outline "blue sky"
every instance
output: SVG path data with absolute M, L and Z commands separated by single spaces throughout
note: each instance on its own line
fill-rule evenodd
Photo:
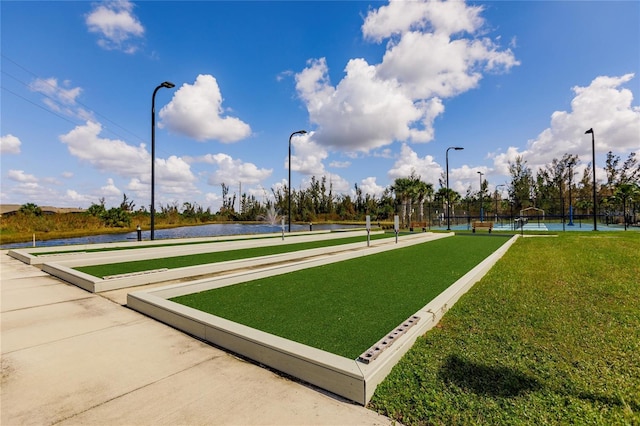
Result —
M 293 139 L 292 187 L 304 189 L 312 176 L 326 176 L 337 193 L 352 193 L 355 185 L 377 196 L 397 178 L 415 172 L 436 188 L 445 168 L 445 152 L 449 146 L 463 146 L 464 151 L 449 151 L 450 186 L 462 194 L 478 191 L 480 170 L 491 189 L 510 180 L 507 165 L 520 155 L 534 171 L 566 153 L 579 155 L 583 168 L 591 161 L 591 138 L 583 131 L 595 128 L 598 178 L 608 150 L 624 158 L 640 149 L 640 1 L 593 1 L 395 2 L 341 1 L 55 2 L 1 1 L 1 203 L 87 207 L 104 197 L 108 206 L 119 205 L 125 193 L 139 207 L 150 203 L 151 97 L 156 85 L 169 80 L 177 87 L 157 91 L 156 100 L 156 203 L 164 204 L 195 202 L 215 212 L 221 205 L 221 183 L 266 201 L 288 178 L 288 135 L 303 128 L 310 133 Z

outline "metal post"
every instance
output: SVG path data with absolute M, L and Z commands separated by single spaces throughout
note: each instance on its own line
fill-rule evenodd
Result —
M 480 181 L 480 190 L 479 194 L 480 202 L 480 213 L 479 211 L 480 217 L 480 221 L 483 222 L 483 205 L 482 186 L 482 178 L 483 174 L 481 171 L 477 171 L 478 175 L 479 173 Z
M 447 205 L 447 230 L 450 231 L 450 202 L 449 179 L 449 174 L 448 157 L 448 153 L 450 149 L 458 150 L 462 150 L 465 148 L 461 147 L 448 147 L 446 151 L 446 183 Z
M 565 226 L 565 210 L 564 205 L 563 190 L 562 179 L 560 179 L 560 195 L 561 209 L 561 213 L 562 217 L 561 217 L 563 229 L 563 232 L 566 231 Z
M 398 215 L 394 215 L 394 224 L 395 240 L 396 245 L 398 242 L 399 224 L 399 217 Z
M 592 135 L 592 157 L 593 179 L 593 219 L 594 231 L 597 231 L 597 208 L 596 185 L 596 174 L 595 151 L 595 139 L 594 132 L 593 128 L 591 128 L 584 133 Z
M 150 208 L 151 212 L 151 222 L 150 239 L 154 241 L 155 219 L 155 97 L 158 90 L 162 88 L 172 88 L 176 86 L 173 83 L 166 81 L 155 88 L 152 97 L 151 126 L 151 175 L 151 204 Z
M 496 186 L 496 190 L 495 209 L 495 217 L 496 225 L 499 219 L 498 210 L 498 188 L 505 186 L 504 184 L 500 184 Z
M 291 140 L 294 135 L 299 134 L 305 134 L 308 132 L 305 130 L 301 130 L 294 132 L 290 135 L 289 139 L 288 156 L 288 210 L 288 232 L 291 232 Z
M 366 215 L 366 222 L 367 240 L 367 247 L 371 246 L 370 245 L 370 232 L 371 226 L 370 215 Z

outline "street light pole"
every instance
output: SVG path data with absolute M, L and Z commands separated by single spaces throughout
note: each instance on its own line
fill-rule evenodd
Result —
M 505 186 L 504 184 L 500 184 L 496 186 L 496 190 L 495 207 L 495 218 L 496 224 L 498 221 L 498 188 L 501 187 Z
M 571 166 L 569 169 L 569 221 L 567 225 L 570 226 L 574 226 L 573 220 L 573 216 L 572 195 L 573 173 L 573 169 Z
M 294 132 L 290 135 L 289 139 L 288 154 L 288 232 L 291 232 L 291 140 L 294 135 L 299 134 L 305 134 L 308 132 L 305 130 L 301 130 Z
M 479 192 L 480 200 L 480 221 L 483 222 L 483 205 L 482 186 L 482 176 L 484 175 L 481 171 L 477 171 L 478 175 L 479 173 L 480 181 L 480 194 Z
M 593 179 L 593 219 L 594 231 L 597 231 L 597 210 L 596 187 L 596 176 L 595 153 L 595 139 L 594 132 L 593 128 L 591 128 L 584 133 L 592 135 L 592 157 Z
M 448 147 L 446 151 L 446 177 L 447 211 L 447 230 L 450 231 L 450 202 L 449 179 L 449 173 L 448 158 L 448 154 L 449 150 L 453 149 L 456 150 L 462 150 L 465 148 L 461 147 Z
M 152 98 L 151 123 L 151 172 L 151 204 L 150 208 L 151 212 L 151 220 L 150 239 L 154 241 L 155 219 L 155 97 L 158 90 L 162 88 L 172 88 L 176 86 L 173 83 L 166 81 L 156 87 L 153 93 Z

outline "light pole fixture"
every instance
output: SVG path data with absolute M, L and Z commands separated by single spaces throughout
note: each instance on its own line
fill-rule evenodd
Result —
M 574 172 L 572 167 L 570 167 L 569 170 L 569 221 L 567 225 L 570 226 L 574 226 L 573 220 L 573 216 L 572 195 L 572 189 Z
M 449 179 L 449 173 L 448 158 L 448 154 L 449 150 L 453 149 L 456 150 L 462 150 L 465 148 L 461 147 L 448 147 L 446 151 L 446 177 L 447 211 L 447 230 L 451 231 L 450 226 L 450 202 Z
M 496 224 L 498 221 L 498 188 L 506 186 L 505 184 L 500 184 L 496 186 L 496 190 L 495 207 L 495 216 Z
M 595 139 L 594 132 L 593 128 L 591 128 L 584 133 L 592 135 L 592 157 L 593 179 L 593 219 L 594 231 L 597 231 L 597 210 L 596 187 L 596 176 L 595 153 Z
M 478 175 L 479 173 L 480 181 L 480 190 L 479 194 L 480 200 L 480 221 L 483 222 L 483 205 L 482 186 L 482 176 L 484 175 L 481 171 L 477 171 Z
M 292 133 L 289 138 L 288 153 L 288 232 L 291 232 L 291 140 L 294 135 L 299 134 L 305 134 L 308 132 L 305 130 L 300 130 Z
M 172 88 L 176 86 L 169 81 L 165 81 L 156 87 L 153 93 L 152 98 L 151 123 L 151 204 L 150 208 L 151 214 L 150 235 L 150 239 L 154 241 L 155 219 L 155 97 L 158 90 L 162 88 Z

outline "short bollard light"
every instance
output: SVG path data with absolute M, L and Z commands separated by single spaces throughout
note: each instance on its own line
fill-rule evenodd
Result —
M 370 215 L 367 215 L 366 218 L 366 222 L 367 240 L 367 247 L 371 246 L 370 245 L 370 234 L 371 224 Z
M 140 225 L 137 225 L 137 241 L 142 241 L 142 231 Z
M 395 239 L 396 245 L 398 242 L 399 224 L 399 217 L 398 215 L 394 215 L 394 223 Z

